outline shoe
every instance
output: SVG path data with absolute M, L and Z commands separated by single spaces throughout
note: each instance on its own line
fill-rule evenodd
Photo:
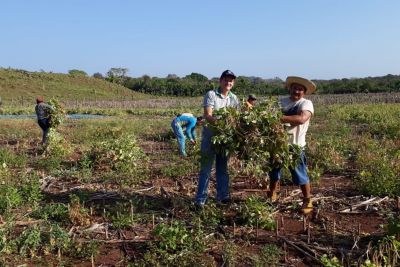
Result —
M 273 202 L 277 201 L 278 197 L 277 193 L 275 192 L 268 191 L 267 194 L 267 198 L 272 202 Z
M 217 202 L 217 207 L 228 207 L 232 204 L 232 200 L 229 198 L 222 200 Z
M 198 212 L 204 210 L 204 208 L 205 204 L 202 204 L 195 202 L 192 207 L 192 210 L 196 212 Z
M 304 198 L 303 200 L 303 204 L 301 208 L 302 213 L 306 215 L 306 214 L 310 214 L 313 210 L 313 208 L 312 199 L 310 198 Z

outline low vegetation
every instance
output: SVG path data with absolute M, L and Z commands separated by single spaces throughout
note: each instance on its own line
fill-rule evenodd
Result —
M 58 141 L 50 144 L 46 153 L 40 145 L 41 132 L 34 119 L 0 119 L 0 263 L 6 265 L 72 265 L 111 262 L 131 266 L 269 266 L 293 265 L 300 262 L 306 265 L 345 266 L 396 266 L 399 261 L 399 221 L 396 197 L 400 197 L 399 156 L 400 109 L 398 104 L 316 105 L 316 114 L 311 123 L 307 151 L 310 172 L 313 179 L 313 191 L 324 193 L 316 196 L 314 218 L 302 218 L 296 210 L 299 203 L 292 187 L 282 184 L 289 192 L 281 189 L 279 203 L 267 203 L 264 188 L 258 184 L 260 176 L 254 177 L 255 169 L 244 172 L 237 157 L 233 156 L 229 165 L 232 181 L 233 204 L 223 205 L 214 201 L 214 180 L 210 185 L 210 199 L 203 210 L 198 210 L 191 204 L 196 188 L 199 159 L 199 145 L 188 148 L 189 158 L 179 158 L 177 144 L 169 125 L 176 108 L 154 109 L 138 108 L 130 115 L 113 110 L 117 115 L 97 119 L 79 120 L 67 119 L 57 127 Z M 353 211 L 358 207 L 352 202 L 357 196 L 364 201 L 378 199 L 383 205 L 365 205 L 362 214 L 344 213 L 345 208 Z M 363 224 L 363 216 L 382 228 L 372 230 Z M 350 184 L 347 192 L 335 182 L 339 178 Z M 305 250 L 310 247 L 316 254 L 299 252 L 298 248 Z M 320 188 L 319 184 L 328 182 L 328 186 Z M 202 110 L 197 106 L 192 106 L 192 110 Z M 250 126 L 253 119 L 247 117 Z

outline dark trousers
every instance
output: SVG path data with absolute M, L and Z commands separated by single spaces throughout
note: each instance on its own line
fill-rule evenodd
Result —
M 38 120 L 38 123 L 43 132 L 42 140 L 42 144 L 45 144 L 47 141 L 47 137 L 48 131 L 50 127 L 50 122 L 48 118 L 46 118 Z

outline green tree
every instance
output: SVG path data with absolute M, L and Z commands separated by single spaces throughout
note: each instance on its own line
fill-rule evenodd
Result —
M 112 68 L 107 72 L 106 79 L 107 80 L 111 82 L 122 84 L 123 84 L 126 78 L 127 78 L 128 68 L 124 68 L 118 67 L 120 68 Z
M 208 78 L 205 76 L 201 74 L 192 72 L 190 75 L 185 76 L 186 79 L 190 79 L 200 82 L 204 82 L 208 81 Z
M 73 70 L 69 70 L 68 73 L 69 75 L 74 76 L 87 76 L 87 73 L 85 71 L 76 69 L 71 69 Z
M 94 73 L 92 77 L 95 78 L 100 79 L 104 79 L 103 75 L 101 73 L 97 72 L 95 73 Z

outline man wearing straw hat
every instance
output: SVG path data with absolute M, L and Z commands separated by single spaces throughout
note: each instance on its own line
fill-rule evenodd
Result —
M 286 87 L 288 88 L 290 96 L 282 99 L 280 101 L 284 115 L 281 118 L 281 122 L 287 125 L 287 130 L 289 137 L 289 143 L 292 144 L 298 145 L 303 148 L 305 147 L 306 143 L 305 137 L 309 126 L 310 119 L 314 113 L 313 103 L 309 100 L 304 98 L 304 95 L 312 94 L 316 89 L 316 85 L 311 81 L 304 78 L 293 76 L 289 76 L 286 80 Z M 311 197 L 310 179 L 307 173 L 306 159 L 304 149 L 302 149 L 300 161 L 296 167 L 290 169 L 293 182 L 297 185 L 299 185 L 303 195 L 302 213 L 307 214 L 312 213 L 313 207 Z M 268 197 L 273 201 L 277 199 L 276 189 L 281 175 L 281 169 L 275 169 L 270 172 L 270 190 L 268 193 Z

